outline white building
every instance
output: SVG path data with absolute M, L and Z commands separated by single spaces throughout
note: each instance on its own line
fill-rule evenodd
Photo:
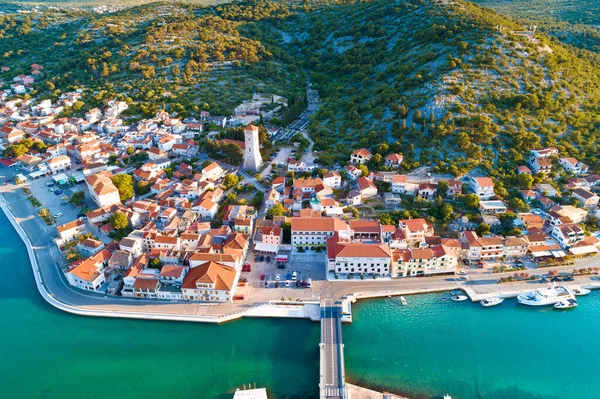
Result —
M 331 217 L 292 217 L 291 236 L 292 245 L 297 246 L 325 246 L 328 238 L 332 237 L 335 232 L 339 232 L 346 231 L 349 235 L 349 225 L 337 218 Z
M 57 173 L 62 172 L 71 168 L 71 161 L 69 157 L 64 155 L 59 155 L 61 156 L 56 156 L 47 161 L 47 164 L 52 174 L 56 174 Z
M 587 173 L 589 167 L 585 164 L 572 157 L 564 157 L 559 159 L 559 164 L 562 165 L 565 171 L 569 172 L 577 176 Z
M 477 196 L 481 199 L 486 200 L 490 199 L 495 196 L 494 189 L 494 184 L 491 178 L 487 177 L 472 177 L 469 182 L 471 188 Z
M 338 238 L 337 235 L 328 240 L 327 244 L 328 262 L 328 272 L 332 272 L 338 274 L 368 274 L 382 276 L 386 276 L 390 274 L 391 253 L 388 244 L 372 244 L 360 242 L 337 242 Z
M 104 207 L 115 204 L 121 204 L 118 190 L 111 181 L 112 174 L 109 172 L 101 172 L 86 178 L 86 182 L 90 195 L 96 204 L 100 207 Z
M 181 287 L 184 300 L 221 303 L 232 302 L 239 276 L 235 268 L 214 262 L 208 262 L 189 270 Z

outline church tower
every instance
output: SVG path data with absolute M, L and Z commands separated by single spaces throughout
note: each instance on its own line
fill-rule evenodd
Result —
M 259 130 L 257 126 L 250 124 L 244 128 L 245 143 L 244 160 L 243 168 L 254 171 L 258 171 L 263 163 L 259 148 Z

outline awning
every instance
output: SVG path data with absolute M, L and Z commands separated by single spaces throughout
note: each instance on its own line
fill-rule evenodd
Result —
M 551 251 L 550 251 L 552 255 L 553 256 L 557 258 L 562 258 L 566 256 L 566 253 L 562 250 L 553 250 Z
M 36 171 L 29 174 L 29 176 L 30 178 L 35 179 L 46 175 L 46 172 L 40 171 Z
M 277 253 L 279 245 L 275 244 L 268 244 L 260 242 L 256 242 L 253 250 L 268 253 Z
M 596 253 L 600 252 L 595 246 L 591 245 L 587 245 L 585 246 L 576 247 L 572 247 L 568 250 L 574 255 L 582 255 L 587 254 Z
M 56 174 L 58 175 L 53 176 L 53 179 L 56 183 L 61 184 L 66 184 L 68 181 L 68 176 L 63 173 Z

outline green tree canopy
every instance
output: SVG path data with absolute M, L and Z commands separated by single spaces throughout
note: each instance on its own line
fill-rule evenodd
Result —
M 121 202 L 124 202 L 130 199 L 134 196 L 134 188 L 133 179 L 131 175 L 127 174 L 117 174 L 119 175 L 113 176 L 112 181 L 115 186 L 118 190 Z
M 122 230 L 126 229 L 129 225 L 129 223 L 127 217 L 124 212 L 118 211 L 111 216 L 110 221 L 113 226 L 114 229 L 118 230 Z

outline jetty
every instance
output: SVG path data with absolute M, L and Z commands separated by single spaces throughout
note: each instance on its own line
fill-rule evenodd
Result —
M 345 381 L 344 358 L 342 338 L 342 311 L 341 304 L 330 299 L 321 301 L 321 331 L 320 354 L 320 399 L 345 399 L 349 398 L 348 387 Z

